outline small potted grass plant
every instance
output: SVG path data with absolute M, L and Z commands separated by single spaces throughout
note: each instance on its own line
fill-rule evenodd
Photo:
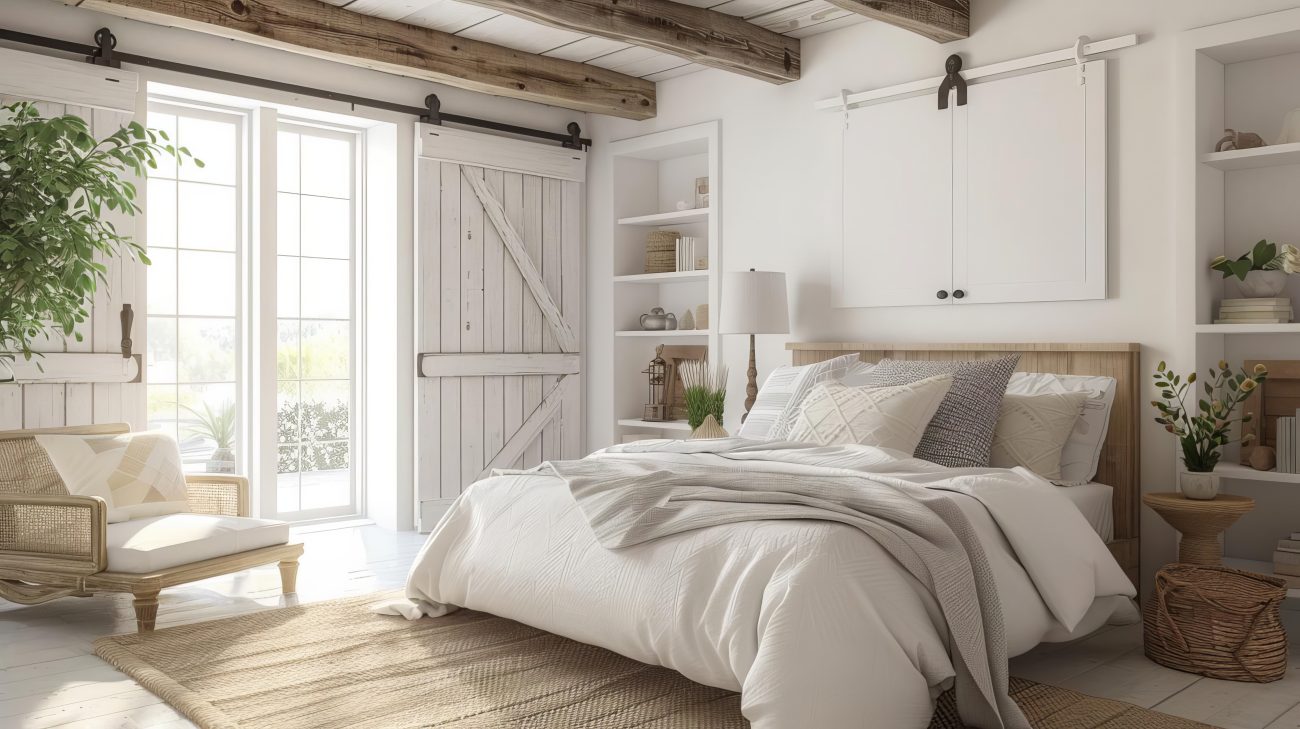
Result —
M 186 426 L 191 434 L 213 441 L 215 447 L 206 464 L 206 473 L 234 473 L 236 464 L 233 448 L 236 435 L 236 412 L 232 403 L 226 401 L 215 410 L 206 403 L 201 404 L 202 411 L 181 404 L 181 407 L 193 414 L 197 422 Z
M 1185 377 L 1173 373 L 1162 360 L 1153 376 L 1161 398 L 1150 403 L 1160 413 L 1154 420 L 1179 439 L 1184 470 L 1179 472 L 1179 491 L 1189 499 L 1213 499 L 1219 493 L 1219 477 L 1214 472 L 1222 454 L 1222 448 L 1233 440 L 1233 425 L 1252 421 L 1253 414 L 1247 412 L 1235 419 L 1232 414 L 1268 376 L 1267 367 L 1258 363 L 1249 374 L 1244 369 L 1234 372 L 1225 360 L 1210 368 L 1208 380 L 1199 384 L 1195 371 Z M 1243 444 L 1253 439 L 1250 433 L 1239 438 Z
M 726 366 L 710 367 L 708 360 L 691 360 L 680 363 L 679 369 L 684 388 L 688 424 L 692 430 L 691 438 L 703 438 L 726 437 L 727 433 L 722 427 L 725 404 L 725 392 L 728 370 Z

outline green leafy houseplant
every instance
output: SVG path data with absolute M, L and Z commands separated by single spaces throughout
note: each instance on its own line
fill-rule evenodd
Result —
M 1234 373 L 1226 361 L 1219 361 L 1218 366 L 1209 368 L 1209 379 L 1197 389 L 1197 375 L 1193 372 L 1184 378 L 1172 372 L 1162 360 L 1153 376 L 1162 398 L 1151 403 L 1161 414 L 1154 420 L 1179 439 L 1184 466 L 1191 472 L 1213 472 L 1221 456 L 1221 448 L 1231 442 L 1232 424 L 1249 422 L 1253 416 L 1249 412 L 1234 420 L 1233 413 L 1252 391 L 1267 379 L 1267 368 L 1260 363 L 1250 374 L 1243 369 Z M 1253 437 L 1249 433 L 1240 439 L 1247 444 Z
M 682 362 L 679 366 L 683 384 L 688 424 L 692 430 L 698 429 L 708 415 L 713 415 L 718 424 L 722 425 L 725 406 L 725 389 L 728 372 L 727 366 L 711 368 L 706 360 L 691 360 Z
M 1290 274 L 1300 272 L 1300 250 L 1289 244 L 1280 245 L 1261 239 L 1250 251 L 1236 259 L 1229 259 L 1224 256 L 1216 257 L 1210 264 L 1211 269 L 1221 272 L 1224 278 L 1236 277 L 1243 282 L 1251 271 L 1280 271 Z
M 192 159 L 197 166 L 203 165 L 186 150 L 169 144 L 166 134 L 132 123 L 100 141 L 95 139 L 84 120 L 70 114 L 47 119 L 28 101 L 0 108 L 0 225 L 0 363 L 13 361 L 15 351 L 30 361 L 33 341 L 50 330 L 82 340 L 75 327 L 88 318 L 88 305 L 99 285 L 106 285 L 106 265 L 95 260 L 97 254 L 104 258 L 127 257 L 149 264 L 143 248 L 130 237 L 120 234 L 105 214 L 114 212 L 133 217 L 139 211 L 136 188 L 127 178 L 142 175 L 163 155 Z

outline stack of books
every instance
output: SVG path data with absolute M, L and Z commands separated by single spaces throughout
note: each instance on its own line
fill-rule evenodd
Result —
M 1290 298 L 1260 298 L 1226 299 L 1220 303 L 1219 316 L 1215 321 L 1216 324 L 1273 324 L 1288 323 L 1292 321 L 1293 311 Z
M 1297 473 L 1296 425 L 1297 419 L 1293 416 L 1279 417 L 1276 422 L 1276 429 L 1275 447 L 1277 464 L 1276 469 L 1278 473 Z
M 676 271 L 681 272 L 687 272 L 701 270 L 707 270 L 707 253 L 699 255 L 703 248 L 700 244 L 702 239 L 696 237 L 680 236 L 676 244 Z
M 1289 539 L 1280 539 L 1273 556 L 1275 575 L 1285 580 L 1289 589 L 1300 589 L 1300 531 L 1291 534 Z

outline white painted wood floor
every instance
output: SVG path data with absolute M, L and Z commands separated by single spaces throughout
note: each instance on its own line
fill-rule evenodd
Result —
M 118 729 L 191 727 L 191 723 L 147 691 L 94 656 L 90 645 L 96 637 L 135 630 L 129 596 L 99 596 L 91 598 L 58 600 L 45 605 L 26 607 L 0 602 L 0 727 L 7 729 L 44 729 L 55 727 Z M 1300 611 L 1287 610 L 1283 612 L 1292 638 L 1289 675 L 1279 682 L 1261 685 L 1211 680 L 1163 668 L 1143 657 L 1140 625 L 1111 627 L 1071 644 L 1044 645 L 1012 661 L 1012 674 L 1093 695 L 1113 698 L 1230 729 L 1300 729 Z M 298 602 L 311 602 L 401 587 L 424 537 L 414 533 L 394 533 L 371 525 L 301 530 L 296 534 L 307 546 L 300 568 Z M 158 628 L 282 606 L 277 567 L 271 566 L 166 591 L 161 595 Z

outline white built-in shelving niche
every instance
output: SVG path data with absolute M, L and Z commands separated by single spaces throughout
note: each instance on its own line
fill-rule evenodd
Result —
M 1179 101 L 1173 118 L 1177 144 L 1173 180 L 1176 199 L 1176 295 L 1179 336 L 1178 369 L 1187 370 L 1194 364 L 1200 374 L 1221 359 L 1237 365 L 1248 359 L 1300 359 L 1300 323 L 1237 325 L 1213 323 L 1221 300 L 1241 296 L 1234 282 L 1207 268 L 1214 256 L 1238 257 L 1262 238 L 1300 245 L 1300 144 L 1274 145 L 1256 149 L 1213 152 L 1215 144 L 1227 128 L 1258 133 L 1270 144 L 1278 138 L 1286 112 L 1300 107 L 1300 12 L 1299 8 L 1187 31 L 1180 36 L 1176 67 Z M 1277 539 L 1300 530 L 1300 475 L 1256 471 L 1240 464 L 1236 446 L 1229 449 L 1220 468 L 1225 491 L 1255 498 L 1258 506 L 1225 534 L 1225 553 L 1239 564 L 1266 569 Z M 1292 276 L 1286 293 L 1300 311 L 1300 276 Z M 1170 485 L 1149 490 L 1174 490 Z
M 707 302 L 711 326 L 718 321 L 721 256 L 720 218 L 721 182 L 719 162 L 719 123 L 710 122 L 612 142 L 610 146 L 612 170 L 613 228 L 611 232 L 613 303 L 613 400 L 617 437 L 637 433 L 660 437 L 681 437 L 687 428 L 684 422 L 650 423 L 641 420 L 647 397 L 647 377 L 642 373 L 654 355 L 656 344 L 706 344 L 711 362 L 721 358 L 720 339 L 715 329 L 659 332 L 641 331 L 638 317 L 657 305 L 681 318 L 685 312 Z M 649 274 L 644 271 L 646 235 L 655 230 L 673 230 L 705 241 L 709 264 L 708 270 Z M 695 179 L 708 176 L 710 187 L 710 206 L 695 208 Z M 684 202 L 688 209 L 678 210 L 678 202 Z

